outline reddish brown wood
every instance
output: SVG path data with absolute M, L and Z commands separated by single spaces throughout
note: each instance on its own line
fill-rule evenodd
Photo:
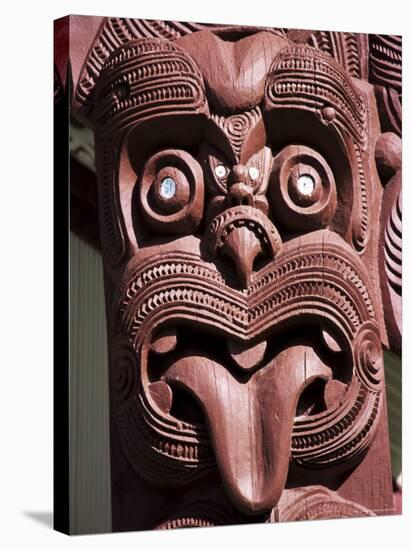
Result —
M 382 347 L 400 350 L 400 137 L 387 98 L 401 93 L 397 83 L 383 81 L 379 40 L 400 46 L 395 38 L 371 37 L 371 59 L 366 35 L 199 25 L 184 23 L 103 18 L 88 53 L 74 53 L 75 76 L 73 101 L 74 115 L 94 128 L 95 138 L 102 250 L 105 267 L 110 364 L 113 529 L 122 530 L 373 515 L 393 512 Z M 70 36 L 74 43 L 86 31 L 83 19 Z

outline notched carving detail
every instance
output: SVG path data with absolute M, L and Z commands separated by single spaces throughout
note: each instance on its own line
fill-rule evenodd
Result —
M 375 516 L 375 514 L 363 506 L 355 502 L 342 498 L 335 492 L 320 486 L 318 487 L 310 487 L 297 490 L 285 491 L 285 495 L 276 512 L 278 522 L 310 520 L 317 520 L 333 518 L 346 518 Z
M 291 108 L 295 107 L 310 110 L 318 113 L 325 124 L 332 124 L 341 133 L 349 134 L 361 147 L 365 149 L 367 139 L 366 128 L 366 109 L 362 98 L 339 65 L 328 55 L 308 46 L 301 45 L 290 48 L 286 48 L 276 57 L 268 74 L 265 92 L 265 109 L 284 108 Z
M 371 79 L 375 84 L 394 89 L 400 96 L 402 92 L 402 40 L 401 36 L 389 35 L 370 35 L 370 65 Z
M 358 187 L 355 200 L 354 217 L 352 227 L 352 240 L 357 252 L 362 253 L 367 245 L 370 231 L 368 197 L 366 176 L 362 158 L 362 154 L 359 147 L 355 144 L 354 148 L 355 156 L 355 160 L 354 167 L 356 176 L 355 179 Z
M 387 277 L 390 285 L 399 297 L 402 293 L 402 209 L 401 204 L 402 198 L 400 192 L 393 204 L 385 229 L 384 254 L 385 252 L 385 265 Z
M 130 42 L 114 51 L 103 66 L 96 88 L 95 112 L 93 116 L 96 129 L 101 139 L 115 131 L 122 132 L 135 126 L 141 121 L 167 114 L 202 113 L 208 111 L 205 97 L 202 77 L 195 63 L 185 51 L 170 42 L 154 38 L 152 39 L 138 39 Z
M 215 217 L 207 229 L 204 240 L 205 244 L 213 257 L 226 256 L 230 259 L 238 273 L 239 279 L 242 285 L 247 288 L 251 282 L 256 258 L 266 262 L 273 259 L 280 250 L 282 245 L 280 236 L 276 228 L 264 214 L 259 210 L 250 206 L 236 206 L 226 210 L 221 214 Z

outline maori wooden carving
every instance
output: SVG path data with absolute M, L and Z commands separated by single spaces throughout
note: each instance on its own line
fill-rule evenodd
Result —
M 104 260 L 110 367 L 111 462 L 113 530 L 153 529 L 393 514 L 383 358 L 384 348 L 401 354 L 401 48 L 400 37 L 72 16 L 70 66 L 72 117 L 94 130 L 101 248 Z M 56 97 L 66 75 L 57 67 Z

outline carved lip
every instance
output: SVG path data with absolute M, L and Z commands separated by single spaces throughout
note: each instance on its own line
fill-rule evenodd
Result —
M 220 273 L 214 265 L 204 261 L 196 254 L 186 252 L 165 254 L 138 265 L 133 265 L 125 277 L 125 282 L 119 290 L 119 300 L 116 305 L 117 323 L 116 330 L 132 340 L 136 349 L 140 348 L 146 334 L 164 322 L 181 322 L 188 321 L 214 327 L 245 342 L 265 336 L 265 331 L 272 326 L 294 318 L 316 317 L 321 321 L 337 327 L 351 341 L 362 323 L 375 318 L 373 301 L 368 291 L 369 275 L 350 247 L 334 233 L 321 231 L 286 243 L 276 258 L 257 273 L 248 289 L 238 290 L 229 285 L 225 274 Z
M 267 249 L 273 255 L 277 253 L 281 246 L 281 242 L 279 234 L 275 227 L 265 215 L 259 209 L 243 205 L 230 208 L 215 217 L 209 226 L 206 233 L 206 240 L 212 253 L 216 254 L 219 249 L 223 246 L 226 239 L 231 232 L 236 228 L 245 227 L 254 233 L 261 243 L 263 249 Z

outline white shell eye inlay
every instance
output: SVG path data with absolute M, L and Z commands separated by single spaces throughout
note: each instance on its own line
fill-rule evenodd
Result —
M 255 166 L 251 166 L 249 169 L 248 173 L 251 180 L 256 180 L 259 176 L 259 170 Z
M 160 194 L 163 198 L 168 199 L 172 198 L 175 195 L 176 191 L 176 184 L 173 178 L 169 177 L 165 177 L 161 182 L 160 187 Z
M 226 176 L 226 169 L 224 165 L 222 164 L 218 164 L 215 168 L 214 170 L 215 174 L 218 178 L 222 178 Z
M 297 182 L 297 186 L 300 193 L 305 196 L 309 196 L 313 193 L 315 186 L 315 181 L 313 177 L 311 175 L 307 174 L 303 174 L 301 175 L 300 175 Z

